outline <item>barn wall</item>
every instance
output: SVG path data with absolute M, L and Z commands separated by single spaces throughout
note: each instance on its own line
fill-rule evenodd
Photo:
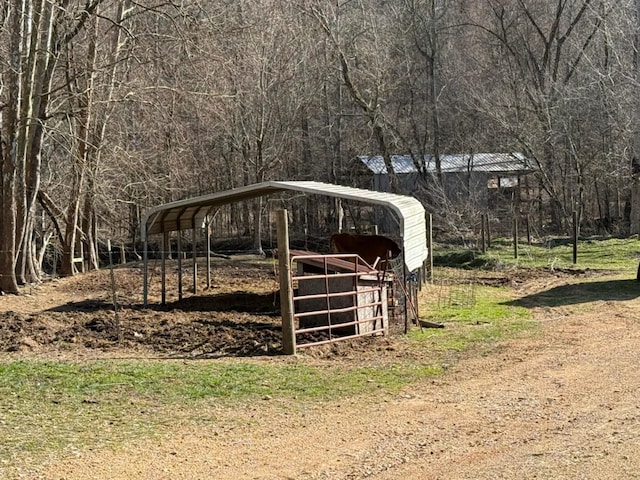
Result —
M 471 172 L 469 173 L 443 173 L 443 184 L 445 195 L 449 202 L 455 204 L 462 204 L 466 206 L 471 202 L 482 209 L 486 209 L 488 204 L 488 195 L 487 182 L 489 177 L 487 173 L 483 172 Z M 418 190 L 418 173 L 409 173 L 407 174 L 397 174 L 400 191 L 398 193 L 406 195 L 414 195 Z M 373 177 L 374 190 L 378 191 L 387 192 L 391 191 L 389 175 L 385 174 L 375 174 Z
M 471 202 L 472 204 L 480 209 L 486 209 L 488 205 L 488 190 L 487 186 L 488 176 L 485 172 L 473 172 L 469 173 L 447 173 L 443 174 L 443 181 L 446 198 L 453 204 L 467 205 Z
M 402 174 L 397 174 L 399 188 L 399 192 L 392 192 L 394 193 L 398 193 L 406 195 L 410 195 L 417 190 L 418 180 L 418 173 L 404 173 Z M 374 190 L 382 192 L 391 192 L 391 188 L 389 175 L 385 174 L 373 174 L 373 186 Z

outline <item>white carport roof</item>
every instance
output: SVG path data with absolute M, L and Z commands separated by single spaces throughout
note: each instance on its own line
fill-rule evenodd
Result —
M 399 224 L 399 233 L 401 238 L 405 264 L 409 271 L 419 268 L 427 257 L 425 211 L 421 203 L 413 197 L 312 181 L 269 181 L 202 196 L 191 198 L 156 206 L 145 214 L 141 226 L 142 240 L 146 241 L 149 235 L 173 231 L 189 229 L 202 225 L 205 217 L 211 213 L 214 208 L 226 204 L 285 191 L 294 191 L 341 198 L 388 207 L 395 215 Z

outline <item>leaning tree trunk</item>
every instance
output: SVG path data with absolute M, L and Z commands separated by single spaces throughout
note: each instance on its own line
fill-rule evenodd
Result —
M 82 195 L 90 175 L 89 168 L 92 158 L 91 153 L 94 147 L 90 141 L 91 132 L 90 128 L 93 118 L 93 106 L 96 53 L 97 18 L 93 17 L 88 24 L 90 29 L 89 36 L 90 40 L 87 52 L 86 63 L 81 68 L 85 73 L 84 82 L 80 78 L 70 84 L 69 87 L 78 89 L 74 94 L 78 97 L 76 129 L 77 142 L 75 160 L 75 176 L 72 190 L 67 209 L 67 218 L 63 249 L 63 257 L 61 269 L 61 275 L 73 275 L 75 271 L 74 265 L 75 247 L 78 242 L 77 233 L 81 226 L 81 206 L 86 200 Z M 92 249 L 90 245 L 91 237 L 85 229 L 84 236 L 79 239 L 87 248 L 89 255 Z M 74 66 L 68 62 L 67 69 L 73 71 Z M 85 195 L 92 195 L 91 187 Z M 86 219 L 88 223 L 92 219 Z
M 104 143 L 106 128 L 108 124 L 113 103 L 113 99 L 121 53 L 127 40 L 123 41 L 122 28 L 116 28 L 111 37 L 107 56 L 110 67 L 106 70 L 102 84 L 106 86 L 106 93 L 102 98 L 94 99 L 97 94 L 94 87 L 94 76 L 97 64 L 97 53 L 98 23 L 97 19 L 93 19 L 91 25 L 92 29 L 91 42 L 87 58 L 87 68 L 91 76 L 86 90 L 88 97 L 87 129 L 85 145 L 87 164 L 90 165 L 91 172 L 87 180 L 87 190 L 84 201 L 82 230 L 87 236 L 88 261 L 90 268 L 99 269 L 98 236 L 96 206 L 97 191 L 96 180 L 101 162 L 101 154 Z M 120 24 L 123 20 L 125 13 L 125 2 L 123 1 L 118 4 L 116 23 Z M 132 236 L 135 249 L 135 231 Z
M 96 217 L 95 214 L 95 198 L 93 182 L 91 180 L 87 182 L 88 186 L 84 201 L 82 220 L 82 230 L 86 236 L 86 240 L 84 243 L 86 247 L 88 268 L 95 270 L 99 268 L 98 245 Z
M 64 236 L 62 240 L 63 246 L 63 252 L 61 262 L 60 274 L 63 276 L 70 276 L 75 273 L 74 264 L 75 253 L 79 220 L 80 202 L 80 195 L 81 187 L 84 182 L 83 166 L 77 165 L 72 185 L 72 190 L 70 196 L 70 201 L 67 208 L 66 215 L 65 229 Z

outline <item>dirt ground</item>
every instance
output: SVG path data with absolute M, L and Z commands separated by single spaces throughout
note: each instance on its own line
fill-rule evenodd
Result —
M 640 478 L 640 376 L 637 369 L 640 364 L 640 284 L 636 296 L 628 281 L 583 271 L 580 275 L 539 271 L 532 275 L 509 273 L 490 279 L 511 286 L 519 303 L 530 308 L 541 327 L 538 336 L 508 341 L 453 362 L 444 375 L 412 386 L 399 394 L 319 404 L 290 405 L 271 397 L 256 404 L 211 412 L 213 420 L 203 425 L 179 424 L 166 436 L 134 442 L 116 450 L 101 449 L 76 452 L 72 457 L 56 458 L 22 473 L 15 478 L 67 479 L 364 479 L 617 479 Z M 256 361 L 297 361 L 274 356 L 280 349 L 274 275 L 267 264 L 218 260 L 207 297 L 189 297 L 179 302 L 171 295 L 168 307 L 157 307 L 159 272 L 151 273 L 151 306 L 140 308 L 141 270 L 133 265 L 115 270 L 120 319 L 115 320 L 109 275 L 105 271 L 47 283 L 21 296 L 2 296 L 0 352 L 1 358 L 102 358 L 111 356 L 204 358 L 251 357 Z M 421 355 L 399 347 L 400 342 L 389 337 L 304 354 L 303 362 L 316 355 L 322 360 L 351 362 L 383 355 Z M 575 285 L 589 279 L 589 287 Z

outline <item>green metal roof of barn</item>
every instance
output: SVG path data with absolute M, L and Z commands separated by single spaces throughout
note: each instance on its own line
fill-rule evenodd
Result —
M 440 155 L 442 173 L 454 173 L 483 172 L 499 174 L 509 174 L 513 175 L 530 173 L 539 169 L 534 163 L 519 152 L 511 153 L 486 153 L 464 154 L 446 154 Z M 421 172 L 430 172 L 435 173 L 435 158 L 431 155 L 425 155 L 414 159 L 411 155 L 391 155 L 391 163 L 396 174 L 405 174 Z M 388 174 L 387 169 L 382 156 L 359 156 L 358 158 L 375 174 Z
M 413 197 L 312 181 L 269 181 L 202 196 L 185 199 L 157 206 L 148 211 L 142 220 L 141 230 L 142 240 L 146 242 L 149 235 L 181 230 L 185 230 L 202 227 L 204 220 L 217 207 L 227 204 L 286 191 L 294 191 L 325 196 L 336 197 L 385 207 L 392 212 L 398 223 L 399 235 L 402 239 L 404 261 L 407 268 L 411 271 L 421 267 L 427 256 L 425 210 L 421 203 Z

